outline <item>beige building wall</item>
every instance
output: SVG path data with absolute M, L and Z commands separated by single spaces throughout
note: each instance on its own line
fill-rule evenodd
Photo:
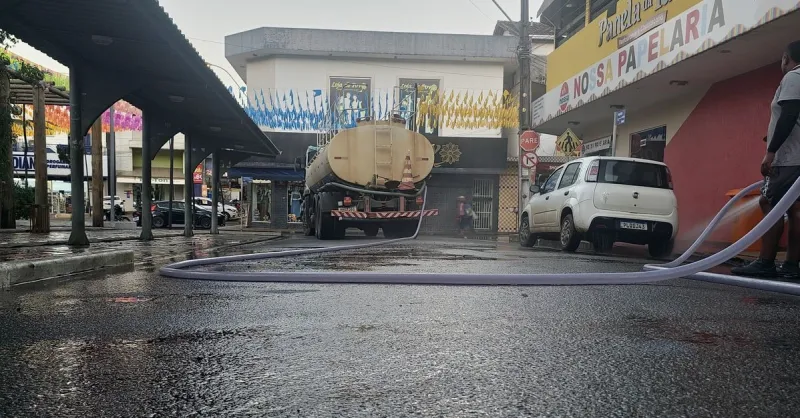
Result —
M 685 95 L 670 101 L 660 103 L 650 107 L 627 113 L 625 124 L 618 126 L 617 131 L 616 156 L 630 156 L 630 136 L 635 133 L 659 126 L 666 125 L 667 139 L 667 145 L 672 138 L 707 92 L 708 88 L 689 89 Z M 612 135 L 612 112 L 610 109 L 607 123 L 584 126 L 584 125 L 575 126 L 571 129 L 586 143 Z

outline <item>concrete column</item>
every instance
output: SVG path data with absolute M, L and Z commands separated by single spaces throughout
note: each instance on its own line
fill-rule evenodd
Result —
M 219 197 L 220 187 L 219 189 L 220 181 L 219 177 L 220 175 L 220 167 L 219 150 L 215 150 L 212 156 L 212 213 L 211 234 L 219 234 L 218 215 L 218 202 L 220 201 Z
M 255 184 L 251 182 L 249 185 L 250 207 L 249 216 L 250 221 L 248 226 L 252 226 L 255 220 L 255 213 L 257 206 L 257 202 L 255 192 L 256 192 L 256 188 Z
M 115 202 L 116 190 L 116 158 L 115 135 L 115 112 L 113 104 L 109 109 L 110 122 L 109 125 L 110 131 L 107 136 L 108 188 L 109 194 L 112 198 L 112 202 Z M 115 212 L 112 205 L 111 219 L 112 223 L 117 221 Z
M 92 175 L 91 180 L 92 188 L 92 223 L 94 227 L 104 227 L 103 197 L 102 144 L 102 116 L 96 120 L 91 129 Z M 112 194 L 111 207 L 113 215 L 114 204 L 115 202 Z
M 192 196 L 194 183 L 193 182 L 193 173 L 194 167 L 191 167 L 191 155 L 192 145 L 191 136 L 185 133 L 184 134 L 184 177 L 185 181 L 184 192 L 184 198 L 185 208 L 184 217 L 185 221 L 184 230 L 184 237 L 193 237 L 193 227 Z
M 68 241 L 68 245 L 75 246 L 89 246 L 89 241 L 85 229 L 85 202 L 84 179 L 84 133 L 81 128 L 83 99 L 83 89 L 80 70 L 74 63 L 70 68 L 70 135 L 69 144 L 70 148 L 71 194 L 72 211 L 71 216 L 71 232 Z
M 272 228 L 281 229 L 288 228 L 288 183 L 284 182 L 279 182 L 273 181 L 271 184 L 271 199 L 270 203 L 271 223 Z
M 34 92 L 33 114 L 34 124 L 34 149 L 35 181 L 35 204 L 43 210 L 48 204 L 47 164 L 46 147 L 46 128 L 45 105 L 45 90 L 39 85 L 33 88 Z M 45 225 L 40 225 L 38 232 L 46 233 L 50 231 L 49 222 Z
M 142 229 L 140 237 L 140 241 L 150 241 L 154 239 L 152 228 L 152 213 L 150 209 L 151 205 L 152 187 L 152 177 L 151 140 L 153 132 L 152 128 L 152 124 L 149 120 L 151 113 L 143 111 L 142 116 L 142 206 L 141 217 Z

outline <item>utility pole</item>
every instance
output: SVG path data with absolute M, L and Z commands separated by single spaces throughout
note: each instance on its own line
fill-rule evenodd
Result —
M 522 211 L 524 206 L 523 195 L 523 174 L 521 144 L 521 136 L 523 132 L 531 129 L 531 118 L 529 109 L 531 102 L 531 74 L 530 69 L 531 43 L 529 34 L 530 24 L 529 0 L 521 0 L 520 34 L 518 50 L 519 72 L 520 76 L 519 93 L 519 126 L 517 151 L 518 155 L 518 221 L 521 221 Z

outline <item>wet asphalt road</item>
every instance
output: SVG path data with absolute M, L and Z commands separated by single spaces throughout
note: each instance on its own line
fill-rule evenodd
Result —
M 141 265 L 139 271 L 0 293 L 0 417 L 171 416 L 613 416 L 796 416 L 800 403 L 800 298 L 682 280 L 639 286 L 543 287 L 468 287 L 219 283 L 163 279 Z M 231 270 L 250 268 L 476 272 L 638 271 L 645 260 L 518 249 L 516 245 L 488 241 L 425 239 L 408 244 L 361 252 L 228 266 Z M 237 252 L 320 246 L 320 242 L 299 238 L 235 248 Z

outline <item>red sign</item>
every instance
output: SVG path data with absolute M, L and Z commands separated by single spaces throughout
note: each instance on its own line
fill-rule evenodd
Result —
M 203 182 L 203 178 L 202 173 L 194 172 L 193 175 L 193 182 L 196 184 L 202 184 Z
M 539 148 L 540 144 L 540 138 L 538 133 L 532 130 L 522 132 L 520 136 L 520 147 L 523 151 L 530 152 L 534 152 Z
M 526 168 L 535 168 L 538 163 L 538 158 L 536 154 L 532 152 L 525 152 L 522 156 L 521 163 L 522 161 L 522 166 Z

